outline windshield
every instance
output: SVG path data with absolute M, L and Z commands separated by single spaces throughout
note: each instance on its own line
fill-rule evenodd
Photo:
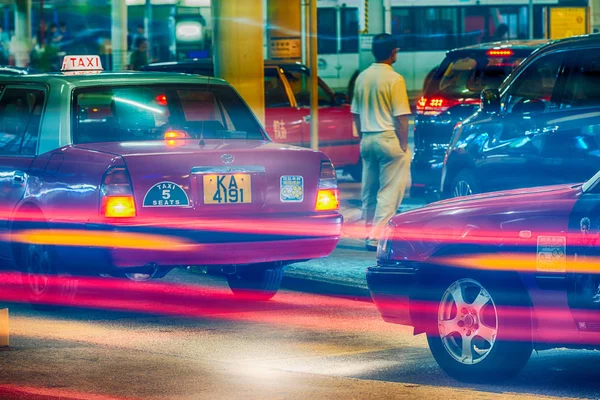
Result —
M 600 180 L 600 171 L 598 171 L 598 173 L 583 185 L 582 189 L 584 193 L 587 192 L 593 188 Z
M 427 94 L 443 94 L 450 97 L 473 98 L 477 97 L 483 89 L 497 89 L 510 73 L 522 62 L 524 58 L 516 57 L 487 57 L 465 56 L 463 57 L 455 57 L 446 59 L 437 72 L 427 88 Z
M 205 138 L 248 139 L 261 140 L 265 138 L 262 129 L 250 110 L 239 96 L 230 87 L 221 85 L 189 85 L 185 87 L 169 85 L 158 85 L 142 87 L 109 87 L 105 86 L 77 91 L 74 97 L 74 108 L 77 112 L 74 117 L 73 132 L 73 143 L 83 143 L 158 140 L 164 139 L 167 132 L 178 131 L 186 138 Z

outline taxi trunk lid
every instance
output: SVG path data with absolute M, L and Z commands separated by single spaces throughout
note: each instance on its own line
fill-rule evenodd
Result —
M 223 140 L 173 140 L 118 143 L 98 143 L 81 145 L 77 147 L 114 154 L 123 157 L 131 179 L 138 216 L 151 218 L 172 217 L 200 217 L 204 218 L 243 215 L 255 215 L 269 213 L 305 213 L 314 211 L 322 153 L 264 141 Z M 299 189 L 282 201 L 283 189 L 291 191 L 294 181 Z M 282 176 L 285 182 L 282 187 Z

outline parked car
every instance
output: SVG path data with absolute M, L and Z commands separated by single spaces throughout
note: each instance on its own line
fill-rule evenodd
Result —
M 132 72 L 102 73 L 98 56 L 66 56 L 63 62 L 63 72 L 0 78 L 0 206 L 6 217 L 1 228 L 0 258 L 13 261 L 22 272 L 33 303 L 52 302 L 72 294 L 71 279 L 56 279 L 60 274 L 110 275 L 142 280 L 162 277 L 174 268 L 193 265 L 218 266 L 224 271 L 234 294 L 251 292 L 257 299 L 270 299 L 279 289 L 285 264 L 330 255 L 340 238 L 342 218 L 338 211 L 339 201 L 336 174 L 330 159 L 321 152 L 273 143 L 243 100 L 226 81 L 180 74 Z M 27 235 L 41 231 L 48 232 L 42 242 Z M 149 240 L 153 245 L 138 245 Z
M 510 41 L 489 43 L 456 49 L 448 52 L 445 58 L 435 71 L 430 72 L 425 83 L 422 97 L 417 101 L 414 131 L 414 154 L 411 166 L 412 184 L 411 194 L 424 196 L 430 201 L 439 199 L 440 193 L 440 183 L 444 158 L 455 126 L 476 111 L 479 106 L 481 90 L 488 88 L 498 88 L 508 75 L 532 52 L 548 41 Z
M 310 147 L 310 70 L 300 63 L 279 61 L 265 61 L 265 95 L 266 117 L 265 127 L 271 138 L 276 142 L 306 147 Z M 362 176 L 362 162 L 360 158 L 360 138 L 354 125 L 347 96 L 343 93 L 336 93 L 319 78 L 319 147 L 332 161 L 337 169 L 343 169 L 359 182 Z M 145 71 L 158 71 L 179 72 L 214 77 L 213 60 L 205 59 L 192 60 L 151 64 L 141 69 Z
M 600 197 L 600 172 L 585 184 L 550 186 L 484 194 L 439 202 L 394 217 L 387 226 L 378 250 L 377 266 L 368 268 L 367 281 L 373 299 L 384 320 L 392 323 L 413 326 L 415 334 L 425 333 L 433 356 L 444 371 L 454 378 L 470 382 L 495 381 L 513 376 L 527 363 L 532 351 L 562 347 L 600 349 Z
M 454 197 L 499 190 L 566 183 L 580 182 L 590 178 L 597 170 L 600 160 L 600 35 L 595 34 L 561 40 L 543 46 L 518 67 L 498 89 L 487 89 L 483 91 L 481 109 L 467 119 L 455 129 L 443 169 L 442 189 L 445 197 Z

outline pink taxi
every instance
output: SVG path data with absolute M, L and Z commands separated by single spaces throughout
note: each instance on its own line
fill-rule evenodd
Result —
M 218 266 L 226 275 L 233 293 L 253 292 L 258 299 L 270 299 L 280 287 L 284 265 L 329 255 L 338 243 L 343 219 L 338 212 L 338 189 L 334 166 L 323 153 L 270 141 L 260 124 L 236 91 L 222 80 L 163 73 L 106 73 L 98 71 L 93 59 L 66 58 L 62 73 L 0 78 L 0 199 L 4 215 L 2 257 L 13 260 L 21 270 L 33 301 L 44 303 L 57 294 L 69 293 L 68 281 L 57 277 L 63 274 L 101 274 L 141 280 L 162 277 L 175 267 Z

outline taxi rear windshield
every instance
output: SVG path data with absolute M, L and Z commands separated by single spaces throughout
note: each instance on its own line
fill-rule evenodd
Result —
M 146 87 L 106 87 L 88 88 L 76 91 L 74 97 L 74 108 L 73 140 L 74 144 L 83 143 L 157 140 L 168 138 L 170 133 L 176 132 L 187 138 L 200 139 L 230 139 L 261 140 L 265 138 L 261 127 L 250 110 L 239 96 L 229 86 L 213 85 L 162 86 L 164 85 Z
M 427 95 L 441 94 L 455 98 L 477 98 L 483 89 L 497 89 L 509 74 L 525 59 L 521 57 L 489 57 L 486 55 L 481 57 L 475 56 L 462 56 L 446 59 L 437 71 L 426 90 Z

